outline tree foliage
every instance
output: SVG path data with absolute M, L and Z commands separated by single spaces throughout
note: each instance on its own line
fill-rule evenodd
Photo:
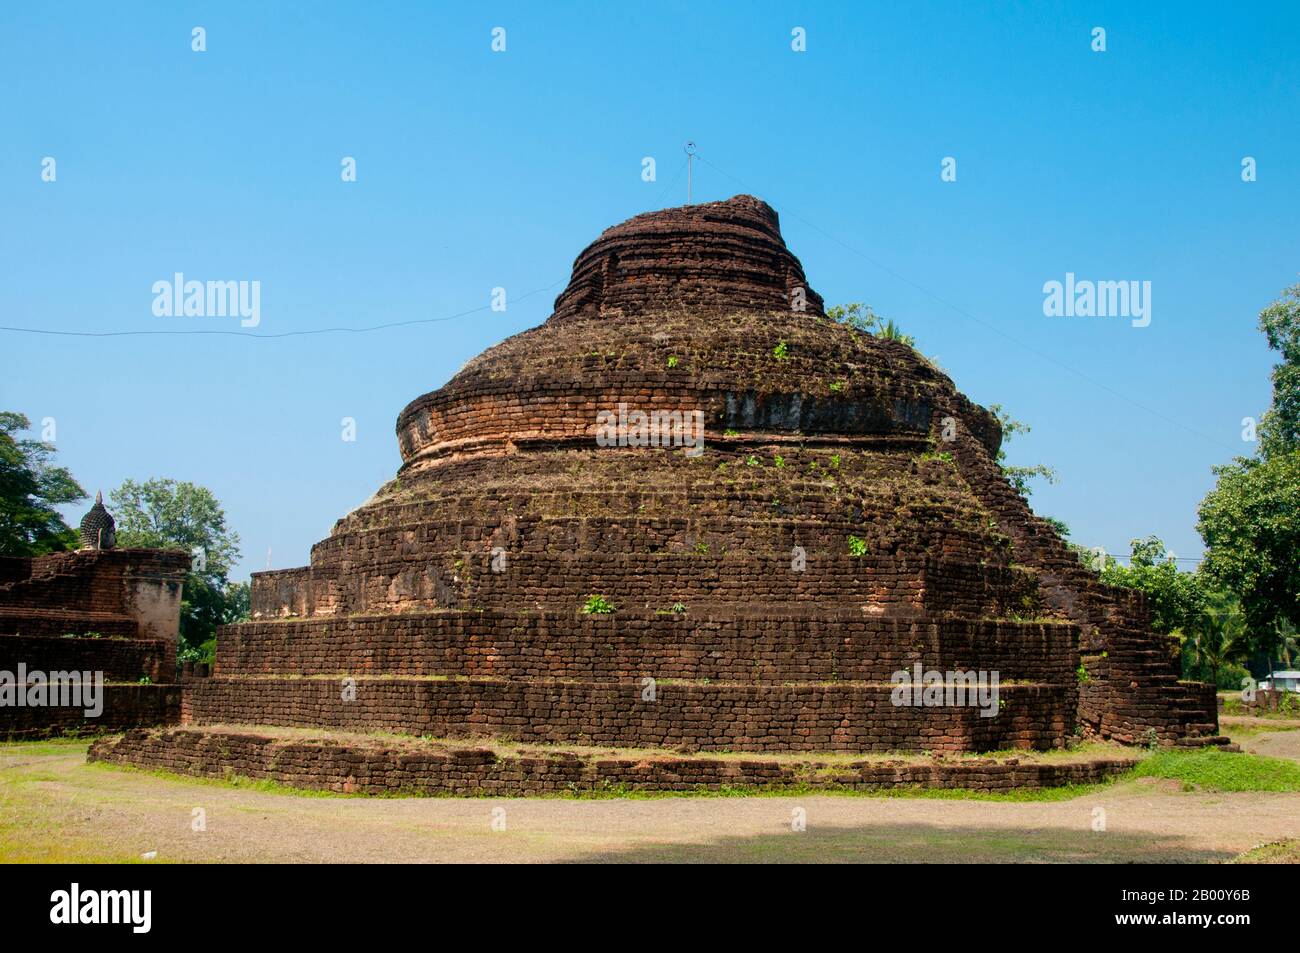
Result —
M 1219 482 L 1200 504 L 1198 530 L 1208 548 L 1202 570 L 1230 590 L 1239 593 L 1252 627 L 1271 628 L 1282 618 L 1294 625 L 1300 624 L 1300 450 L 1263 459 L 1243 459 L 1215 469 Z
M 21 413 L 0 411 L 0 556 L 34 556 L 76 548 L 78 541 L 75 531 L 66 524 L 55 507 L 85 499 L 86 493 L 66 468 L 53 465 L 54 449 L 47 443 L 17 436 L 30 428 L 30 420 Z
M 1180 571 L 1160 538 L 1153 535 L 1131 541 L 1129 566 L 1108 555 L 1101 570 L 1101 578 L 1106 584 L 1142 590 L 1146 595 L 1151 627 L 1154 631 L 1179 637 L 1183 647 L 1183 677 L 1213 682 L 1224 688 L 1237 687 L 1246 670 L 1238 664 L 1259 655 L 1270 642 L 1251 629 L 1237 597 L 1216 587 L 1212 579 L 1200 571 L 1193 573 Z
M 1267 645 L 1260 645 L 1276 658 L 1282 626 L 1293 628 L 1300 624 L 1300 285 L 1293 285 L 1259 314 L 1259 328 L 1282 361 L 1272 369 L 1272 405 L 1262 418 L 1258 454 L 1215 469 L 1217 484 L 1199 506 L 1197 527 L 1208 549 L 1202 569 L 1217 583 L 1239 594 L 1249 625 Z
M 1195 663 L 1208 672 L 1211 684 L 1220 685 L 1220 677 L 1225 669 L 1249 658 L 1254 648 L 1244 613 L 1234 596 L 1216 592 L 1203 609 L 1184 642 L 1185 651 L 1190 650 L 1190 654 Z M 1235 678 L 1225 687 L 1235 687 Z
M 871 305 L 860 302 L 852 302 L 845 304 L 828 307 L 825 312 L 828 318 L 860 332 L 883 339 L 895 341 L 915 348 L 915 338 L 903 332 L 900 326 L 891 319 L 886 319 L 875 313 Z
M 1129 565 L 1125 567 L 1113 557 L 1107 557 L 1101 571 L 1101 578 L 1106 584 L 1142 590 L 1146 594 L 1152 630 L 1167 634 L 1187 633 L 1194 630 L 1207 607 L 1215 596 L 1203 575 L 1179 571 L 1174 560 L 1168 558 L 1164 542 L 1156 535 L 1130 541 L 1131 554 Z
M 1262 311 L 1259 316 L 1259 328 L 1265 335 L 1270 348 L 1280 353 L 1282 360 L 1272 370 L 1272 406 L 1264 416 L 1260 429 L 1261 450 L 1265 459 L 1300 451 L 1300 283 L 1284 290 L 1283 296 Z
M 1040 477 L 1052 485 L 1058 481 L 1057 470 L 1042 464 L 1027 466 L 1014 466 L 1006 464 L 1007 456 L 1005 445 L 1017 434 L 1032 432 L 1030 426 L 1023 422 L 1015 419 L 999 404 L 992 404 L 987 408 L 998 420 L 1002 429 L 1002 443 L 999 448 L 996 461 L 1003 474 L 1021 496 L 1028 498 L 1031 493 L 1030 480 Z
M 228 528 L 222 506 L 208 488 L 169 479 L 154 479 L 139 483 L 129 479 L 111 493 L 111 510 L 116 520 L 118 545 L 178 549 L 190 553 L 194 561 L 184 587 L 180 624 L 182 648 L 200 650 L 215 637 L 216 626 L 238 620 L 240 613 L 247 614 L 247 584 L 231 584 L 227 576 L 240 554 L 238 534 Z

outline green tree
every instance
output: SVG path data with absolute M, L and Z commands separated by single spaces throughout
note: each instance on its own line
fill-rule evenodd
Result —
M 30 420 L 21 413 L 0 411 L 0 556 L 34 556 L 76 548 L 78 544 L 76 532 L 68 526 L 55 508 L 87 498 L 86 493 L 66 468 L 52 465 L 54 449 L 44 442 L 16 436 L 30 428 Z
M 116 519 L 118 545 L 178 549 L 191 553 L 194 562 L 184 585 L 180 625 L 182 647 L 201 651 L 215 637 L 216 626 L 236 620 L 242 600 L 246 612 L 246 595 L 228 581 L 229 572 L 240 555 L 238 534 L 228 528 L 222 506 L 208 489 L 191 483 L 165 479 L 154 479 L 139 483 L 129 479 L 111 493 L 111 511 Z
M 1220 672 L 1234 663 L 1246 659 L 1252 652 L 1245 615 L 1236 599 L 1230 595 L 1218 594 L 1205 608 L 1196 621 L 1189 636 L 1184 642 L 1185 648 L 1190 648 L 1195 662 L 1208 671 L 1212 683 L 1218 685 Z
M 1277 620 L 1287 620 L 1292 626 L 1300 624 L 1300 450 L 1261 460 L 1240 458 L 1232 464 L 1214 469 L 1219 481 L 1199 506 L 1197 528 L 1208 548 L 1202 569 L 1222 586 L 1239 594 L 1251 627 L 1272 634 Z M 1267 651 L 1272 645 L 1261 645 Z
M 827 317 L 833 321 L 843 324 L 852 329 L 868 334 L 874 334 L 880 320 L 871 306 L 861 302 L 851 302 L 846 304 L 829 306 L 825 311 Z
M 1254 457 L 1239 457 L 1230 464 L 1215 468 L 1217 485 L 1203 500 L 1198 511 L 1198 529 L 1208 549 L 1202 569 L 1219 584 L 1239 595 L 1252 636 L 1253 667 L 1259 669 L 1278 655 L 1286 632 L 1300 625 L 1300 285 L 1293 285 L 1259 314 L 1259 328 L 1281 359 L 1272 372 L 1272 404 L 1261 420 L 1259 449 Z
M 227 583 L 225 590 L 225 602 L 224 613 L 221 624 L 233 624 L 248 621 L 251 613 L 251 584 L 247 581 Z
M 1283 359 L 1272 370 L 1272 406 L 1265 414 L 1260 427 L 1261 452 L 1265 459 L 1300 451 L 1300 283 L 1284 290 L 1283 296 L 1262 311 L 1259 316 L 1259 328 L 1265 335 L 1270 349 L 1277 351 Z
M 1027 498 L 1031 495 L 1030 480 L 1043 477 L 1050 485 L 1056 483 L 1058 479 L 1057 470 L 1042 464 L 1030 466 L 1011 466 L 1006 463 L 1007 457 L 1005 447 L 1015 434 L 1031 432 L 1031 428 L 1023 422 L 1015 419 L 999 404 L 992 404 L 987 408 L 998 420 L 1001 425 L 1003 438 L 997 454 L 996 461 L 1004 475 L 1021 496 Z
M 1196 627 L 1205 611 L 1218 596 L 1209 586 L 1207 580 L 1201 574 L 1181 572 L 1167 555 L 1166 547 L 1158 536 L 1131 540 L 1130 565 L 1122 565 L 1112 557 L 1107 557 L 1101 572 L 1101 580 L 1106 584 L 1141 590 L 1146 594 L 1152 630 L 1167 634 L 1188 633 Z

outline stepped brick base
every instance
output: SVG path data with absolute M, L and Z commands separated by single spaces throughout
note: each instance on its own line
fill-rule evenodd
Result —
M 162 659 L 165 655 L 166 643 L 161 640 L 109 637 L 81 637 L 9 636 L 0 638 L 0 671 L 15 672 L 20 662 L 30 669 L 38 668 L 44 672 L 63 671 L 101 672 L 107 681 L 138 683 L 141 678 L 148 678 L 151 683 L 171 682 L 174 672 L 163 672 Z
M 643 791 L 674 792 L 737 790 L 875 790 L 918 787 L 955 788 L 992 792 L 1100 782 L 1134 766 L 1137 759 L 1109 758 L 1061 763 L 974 759 L 958 761 L 797 761 L 756 758 L 682 757 L 669 754 L 617 753 L 584 754 L 554 750 L 500 753 L 488 748 L 459 748 L 431 742 L 398 743 L 324 735 L 308 738 L 277 736 L 260 729 L 221 728 L 139 730 L 94 742 L 89 760 L 129 765 L 206 778 L 242 777 L 341 793 L 481 796 L 515 796 Z
M 107 684 L 103 687 L 103 711 L 98 717 L 88 718 L 80 707 L 32 707 L 0 706 L 0 740 L 36 739 L 63 735 L 79 735 L 98 734 L 148 726 L 174 724 L 179 720 L 182 691 L 180 685 L 139 685 Z
M 614 617 L 585 616 L 577 612 L 465 610 L 250 623 L 225 628 L 218 646 L 216 671 L 223 675 L 295 674 L 322 675 L 338 673 L 607 681 L 651 678 L 740 682 L 889 681 L 893 673 L 926 658 L 957 670 L 997 670 L 1004 681 L 1071 683 L 1076 679 L 1078 629 L 1069 623 L 946 619 L 865 617 L 860 608 L 747 615 L 735 610 L 694 610 L 682 615 L 621 609 Z
M 458 737 L 491 736 L 532 743 L 684 748 L 688 750 L 892 752 L 902 750 L 948 752 L 1060 748 L 1072 725 L 1075 689 L 1069 685 L 1001 685 L 1001 705 L 993 717 L 983 717 L 976 707 L 901 707 L 891 704 L 891 686 L 851 684 L 762 685 L 658 683 L 653 700 L 647 700 L 640 682 L 618 683 L 395 678 L 309 679 L 217 677 L 187 681 L 184 721 L 199 724 L 230 722 Z M 355 700 L 342 698 L 349 684 L 355 686 Z
M 940 369 L 911 346 L 832 322 L 782 238 L 775 210 L 750 196 L 645 214 L 606 231 L 580 257 L 550 319 L 487 350 L 440 388 L 413 400 L 397 417 L 401 469 L 373 497 L 338 521 L 304 567 L 252 574 L 250 622 L 220 629 L 214 677 L 186 682 L 184 717 L 194 724 L 246 724 L 505 740 L 518 743 L 721 752 L 945 753 L 1064 748 L 1079 731 L 1130 743 L 1219 743 L 1213 700 L 1203 687 L 1179 682 L 1179 662 L 1169 638 L 1152 633 L 1142 595 L 1105 586 L 1016 491 L 997 462 L 1002 436 L 997 416 L 969 401 Z M 728 759 L 636 762 L 630 755 L 590 764 L 550 758 L 534 769 L 494 758 L 431 785 L 434 790 L 477 790 L 482 784 L 676 784 L 720 784 L 727 771 L 749 778 Z M 920 680 L 998 680 L 1000 697 L 986 718 L 972 705 L 894 706 L 890 688 L 920 669 Z M 352 784 L 402 787 L 428 775 L 377 768 Z M 855 784 L 910 783 L 915 767 L 885 777 L 873 761 Z M 754 762 L 784 783 L 777 755 Z M 446 752 L 440 763 L 480 756 Z

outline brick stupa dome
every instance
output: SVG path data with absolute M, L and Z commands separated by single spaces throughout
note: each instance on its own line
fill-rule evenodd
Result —
M 580 256 L 549 320 L 484 352 L 441 388 L 410 402 L 396 422 L 403 463 L 396 477 L 313 548 L 310 567 L 253 574 L 253 621 L 220 631 L 216 676 L 192 687 L 186 703 L 191 720 L 511 739 L 518 742 L 738 751 L 970 751 L 1061 747 L 1077 728 L 1127 741 L 1210 735 L 1215 727 L 1212 690 L 1177 681 L 1177 654 L 1148 630 L 1141 595 L 1103 587 L 1008 485 L 995 462 L 1001 435 L 996 418 L 958 393 L 951 380 L 910 346 L 864 334 L 827 319 L 770 206 L 748 195 L 642 215 L 605 231 Z M 890 696 L 897 672 L 923 670 L 999 673 L 999 708 L 898 706 Z M 599 444 L 600 422 L 621 407 L 632 413 L 702 415 L 705 450 Z M 593 595 L 615 607 L 608 615 L 581 611 Z M 356 679 L 355 699 L 340 702 L 339 679 Z
M 79 536 L 83 548 L 92 549 L 114 549 L 116 544 L 115 521 L 104 505 L 101 491 L 97 491 L 95 503 L 83 517 L 79 525 Z
M 607 230 L 576 259 L 570 284 L 557 300 L 551 321 L 616 312 L 637 313 L 658 309 L 671 302 L 683 307 L 788 311 L 800 288 L 806 293 L 808 313 L 822 314 L 822 298 L 808 288 L 802 266 L 782 240 L 777 212 L 754 196 L 741 195 L 728 200 L 639 215 Z

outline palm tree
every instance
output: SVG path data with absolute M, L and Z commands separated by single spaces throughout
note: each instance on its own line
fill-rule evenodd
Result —
M 891 319 L 887 319 L 878 325 L 879 329 L 876 333 L 877 337 L 882 339 L 896 341 L 911 347 L 915 347 L 915 338 L 902 332 L 900 327 Z
M 1300 656 L 1300 634 L 1288 619 L 1281 619 L 1276 622 L 1275 627 L 1277 642 L 1277 659 L 1282 669 L 1291 670 Z
M 1213 683 L 1217 685 L 1219 669 L 1241 659 L 1249 650 L 1245 618 L 1240 606 L 1235 598 L 1228 596 L 1218 598 L 1205 609 L 1194 625 L 1190 646 L 1199 665 L 1210 669 Z

